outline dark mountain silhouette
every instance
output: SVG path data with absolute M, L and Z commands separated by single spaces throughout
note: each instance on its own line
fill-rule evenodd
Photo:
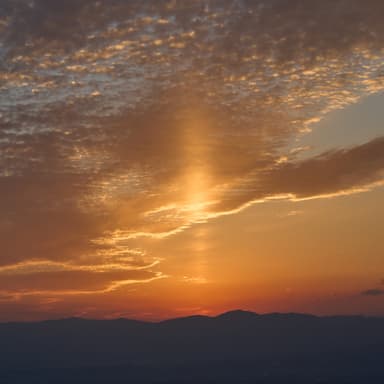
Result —
M 91 320 L 76 318 L 30 323 L 0 323 L 0 383 L 147 383 L 312 383 L 363 384 L 384 383 L 384 318 L 373 318 L 356 316 L 322 317 L 299 314 L 273 314 L 261 315 L 239 310 L 222 314 L 216 317 L 196 316 L 175 319 L 154 323 L 123 319 L 109 320 Z

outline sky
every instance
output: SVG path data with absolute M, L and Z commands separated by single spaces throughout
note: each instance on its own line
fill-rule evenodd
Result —
M 0 11 L 0 321 L 33 320 L 69 317 L 109 318 L 124 317 L 152 320 L 196 314 L 213 315 L 236 307 L 257 312 L 303 312 L 321 315 L 345 314 L 384 315 L 384 32 L 382 0 L 140 0 L 1 0 Z

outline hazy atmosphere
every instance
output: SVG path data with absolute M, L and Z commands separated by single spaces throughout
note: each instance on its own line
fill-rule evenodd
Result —
M 356 314 L 384 316 L 384 22 L 384 0 L 240 0 L 236 1 L 120 0 L 0 0 L 0 321 L 55 319 L 73 316 L 106 319 L 124 317 L 145 320 L 156 320 L 193 314 L 214 315 L 237 307 L 257 312 L 300 312 L 316 314 Z

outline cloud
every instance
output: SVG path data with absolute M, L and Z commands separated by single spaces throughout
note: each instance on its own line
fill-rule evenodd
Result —
M 374 289 L 369 289 L 362 292 L 361 293 L 362 295 L 369 296 L 380 296 L 384 295 L 384 289 L 378 288 L 372 288 Z M 381 285 L 384 285 L 384 281 L 382 278 L 380 281 Z
M 0 296 L 10 300 L 18 300 L 23 297 L 28 296 L 49 296 L 58 297 L 63 296 L 92 295 L 109 293 L 128 285 L 146 283 L 166 277 L 159 272 L 153 272 L 144 268 L 135 270 L 133 269 L 124 270 L 124 268 L 108 270 L 107 268 L 103 268 L 91 270 L 91 268 L 82 269 L 74 267 L 72 269 L 58 270 L 30 270 L 29 272 L 17 273 L 14 270 L 13 273 L 1 273 Z
M 297 198 L 302 198 L 319 195 L 323 195 L 346 191 L 383 180 L 384 162 L 383 152 L 384 148 L 384 137 L 382 137 L 352 148 L 336 150 L 322 154 L 322 155 L 297 163 L 287 163 L 277 169 L 273 182 L 282 193 L 293 193 Z
M 362 295 L 371 296 L 379 296 L 384 295 L 384 290 L 382 289 L 370 289 L 365 291 L 364 292 L 363 290 Z
M 286 1 L 183 1 L 73 1 L 2 1 L 0 8 L 0 75 L 3 80 L 0 90 L 0 242 L 2 246 L 0 273 L 8 271 L 0 283 L 0 291 L 49 292 L 57 281 L 58 290 L 67 293 L 87 288 L 81 282 L 88 281 L 92 291 L 115 289 L 124 281 L 142 282 L 161 277 L 159 260 L 140 249 L 132 254 L 132 240 L 144 237 L 160 239 L 187 229 L 194 223 L 237 211 L 255 202 L 277 198 L 300 199 L 334 196 L 368 189 L 383 182 L 383 137 L 351 148 L 338 148 L 318 156 L 300 161 L 290 144 L 332 109 L 342 108 L 370 94 L 384 89 L 381 48 L 384 40 L 382 17 L 384 5 L 383 1 L 328 0 L 320 2 Z M 95 264 L 104 270 L 90 271 Z
M 262 179 L 262 184 L 267 190 L 272 191 L 277 195 L 291 195 L 297 199 L 340 194 L 356 191 L 375 182 L 383 181 L 384 159 L 382 155 L 384 148 L 384 138 L 379 138 L 366 143 L 352 148 L 336 150 L 324 153 L 318 156 L 298 162 L 288 162 L 267 171 Z

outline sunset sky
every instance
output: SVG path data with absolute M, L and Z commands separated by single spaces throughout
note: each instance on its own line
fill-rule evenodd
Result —
M 153 320 L 193 314 L 214 314 L 239 307 L 257 312 L 304 312 L 318 314 L 353 314 L 384 315 L 384 0 L 378 0 L 65 0 L 1 0 L 0 11 L 0 321 L 49 319 L 77 316 L 92 318 L 126 317 Z

